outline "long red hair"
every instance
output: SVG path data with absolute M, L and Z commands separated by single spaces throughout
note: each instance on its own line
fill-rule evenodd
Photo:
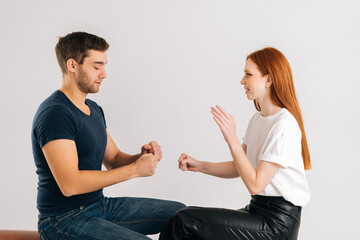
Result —
M 297 121 L 302 133 L 302 155 L 305 169 L 310 171 L 311 165 L 310 156 L 301 112 L 296 96 L 292 71 L 290 65 L 285 56 L 277 49 L 268 47 L 254 52 L 248 55 L 247 59 L 251 59 L 258 67 L 263 76 L 269 75 L 272 81 L 271 88 L 271 99 L 279 106 L 285 108 L 294 116 Z M 254 101 L 255 108 L 259 111 L 262 111 L 259 104 L 255 99 Z

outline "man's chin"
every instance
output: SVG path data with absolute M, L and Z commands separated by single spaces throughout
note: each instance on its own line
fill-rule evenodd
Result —
M 90 94 L 94 94 L 99 92 L 100 89 L 98 88 L 96 89 L 89 89 L 88 93 Z

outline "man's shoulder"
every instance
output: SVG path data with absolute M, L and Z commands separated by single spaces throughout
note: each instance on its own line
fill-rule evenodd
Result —
M 62 93 L 58 90 L 57 90 L 48 97 L 40 104 L 39 109 L 39 110 L 54 106 L 61 106 L 66 107 L 66 105 L 68 105 L 64 98 L 60 93 Z
M 69 104 L 58 91 L 56 91 L 52 94 L 41 103 L 35 115 L 34 120 L 35 121 L 40 121 L 46 119 L 50 118 L 48 117 L 55 118 L 60 116 L 69 115 L 67 116 L 72 115 L 71 112 L 71 108 Z

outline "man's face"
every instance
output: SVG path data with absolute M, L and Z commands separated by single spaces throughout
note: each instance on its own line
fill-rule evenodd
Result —
M 93 50 L 88 50 L 88 57 L 84 58 L 83 64 L 79 64 L 78 72 L 77 70 L 76 75 L 76 83 L 79 89 L 86 94 L 91 93 L 97 93 L 101 85 L 102 81 L 106 78 L 105 65 L 107 62 L 107 57 L 105 52 Z

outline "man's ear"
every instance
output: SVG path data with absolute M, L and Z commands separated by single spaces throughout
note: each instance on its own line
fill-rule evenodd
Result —
M 267 77 L 265 87 L 268 88 L 272 85 L 272 79 L 270 75 L 270 73 Z
M 77 67 L 77 63 L 74 59 L 70 58 L 67 60 L 67 68 L 69 72 L 75 72 L 75 71 Z

